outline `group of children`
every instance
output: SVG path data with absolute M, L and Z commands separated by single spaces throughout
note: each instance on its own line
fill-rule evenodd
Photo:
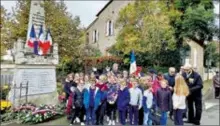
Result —
M 104 117 L 107 116 L 108 125 L 116 125 L 116 120 L 119 120 L 120 125 L 125 125 L 129 121 L 129 125 L 151 125 L 156 124 L 153 119 L 158 111 L 159 125 L 167 125 L 167 113 L 173 108 L 174 120 L 174 125 L 183 125 L 183 113 L 186 108 L 185 98 L 189 93 L 188 87 L 185 82 L 184 78 L 179 74 L 176 75 L 175 80 L 175 85 L 173 89 L 168 86 L 168 81 L 164 79 L 163 74 L 158 74 L 154 79 L 152 75 L 141 76 L 143 77 L 139 77 L 131 76 L 130 78 L 125 70 L 123 75 L 119 74 L 116 75 L 110 71 L 97 77 L 93 72 L 91 75 L 85 75 L 82 73 L 69 74 L 64 85 L 64 89 L 66 93 L 67 105 L 67 113 L 70 118 L 71 125 L 75 122 L 81 122 L 81 125 L 100 125 L 104 125 Z M 84 116 L 86 117 L 84 121 Z

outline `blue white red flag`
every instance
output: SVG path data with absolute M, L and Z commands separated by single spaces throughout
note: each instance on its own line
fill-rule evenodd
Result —
M 36 35 L 34 27 L 34 25 L 32 25 L 31 30 L 29 36 L 28 43 L 27 41 L 28 47 L 33 48 L 34 46 L 34 41 L 36 41 Z
M 43 50 L 42 47 L 45 41 L 44 37 L 43 26 L 42 24 L 40 27 L 38 38 L 38 43 L 40 48 L 39 55 L 42 55 L 43 54 Z
M 130 74 L 133 74 L 137 71 L 136 60 L 135 56 L 134 51 L 131 52 L 130 65 Z
M 52 38 L 51 33 L 49 28 L 46 36 L 46 42 L 48 42 L 51 47 L 52 44 Z
M 52 44 L 52 39 L 51 34 L 49 29 L 48 29 L 45 40 L 44 41 L 41 45 L 41 48 L 43 52 L 43 55 L 47 54 Z

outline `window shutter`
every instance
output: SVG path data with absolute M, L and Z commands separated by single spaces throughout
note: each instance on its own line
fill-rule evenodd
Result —
M 99 33 L 97 29 L 96 31 L 96 42 L 97 42 L 99 38 Z
M 109 36 L 109 21 L 107 21 L 106 24 L 106 36 Z
M 95 41 L 95 30 L 93 30 L 92 38 L 93 44 Z
M 114 31 L 114 25 L 112 20 L 111 22 L 111 35 L 113 35 Z

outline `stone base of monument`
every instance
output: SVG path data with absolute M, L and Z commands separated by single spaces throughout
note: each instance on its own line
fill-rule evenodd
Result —
M 53 105 L 58 104 L 58 94 L 55 90 L 55 92 L 45 94 L 41 94 L 37 95 L 27 96 L 27 103 L 32 103 L 38 106 L 41 104 Z M 16 98 L 13 100 L 11 100 L 11 101 L 13 105 L 13 107 L 20 106 L 18 105 L 26 103 L 26 97 L 22 97 L 20 98 Z
M 14 83 L 11 87 L 11 89 L 9 93 L 9 99 L 15 107 L 16 106 L 17 106 L 24 103 L 29 102 L 39 105 L 40 104 L 56 104 L 58 101 L 58 96 L 56 88 L 56 67 L 53 65 L 39 65 L 35 64 L 37 65 L 15 65 L 14 72 Z

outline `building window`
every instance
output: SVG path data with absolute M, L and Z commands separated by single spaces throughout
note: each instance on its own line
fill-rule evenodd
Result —
M 93 33 L 93 38 L 92 36 L 93 40 L 93 43 L 96 43 L 98 40 L 98 33 L 99 35 L 98 30 L 94 30 Z
M 113 34 L 114 28 L 113 25 L 114 27 L 113 22 L 112 20 L 108 20 L 106 23 L 106 36 L 112 36 Z

